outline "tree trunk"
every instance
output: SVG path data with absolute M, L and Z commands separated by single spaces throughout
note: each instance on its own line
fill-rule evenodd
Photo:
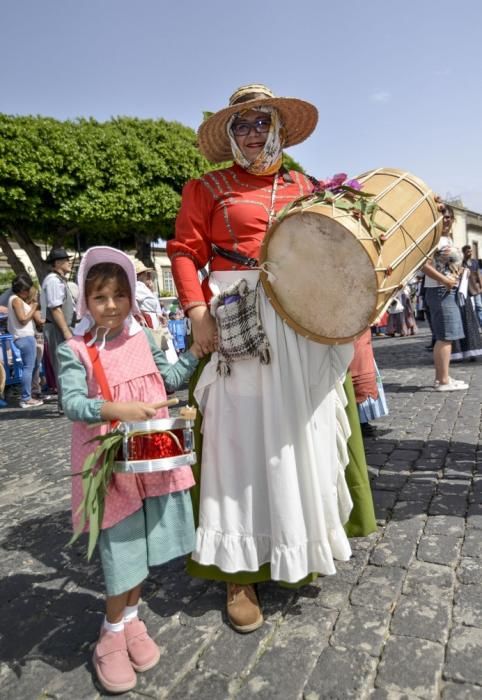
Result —
M 146 266 L 154 268 L 154 262 L 152 257 L 151 248 L 151 236 L 141 233 L 135 233 L 136 257 L 142 261 Z
M 39 282 L 41 283 L 50 270 L 49 265 L 42 259 L 40 246 L 36 245 L 28 233 L 18 226 L 9 226 L 8 228 L 9 232 L 15 239 L 20 246 L 27 254 L 37 275 Z
M 8 263 L 12 269 L 17 275 L 22 274 L 28 274 L 27 270 L 21 260 L 18 258 L 13 249 L 5 234 L 0 232 L 0 247 L 7 259 Z

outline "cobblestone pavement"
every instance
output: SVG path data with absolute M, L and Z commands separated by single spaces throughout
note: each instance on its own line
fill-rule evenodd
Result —
M 471 387 L 466 392 L 436 393 L 430 388 L 433 374 L 426 330 L 413 338 L 375 339 L 376 357 L 383 374 L 391 415 L 378 422 L 378 436 L 365 442 L 380 530 L 370 537 L 352 540 L 354 558 L 338 565 L 338 573 L 295 592 L 272 584 L 259 587 L 267 623 L 253 635 L 239 636 L 225 624 L 223 586 L 186 577 L 181 560 L 155 572 L 146 585 L 142 614 L 163 652 L 158 667 L 139 676 L 137 688 L 126 698 L 266 699 L 370 698 L 374 700 L 417 698 L 455 700 L 482 698 L 482 442 L 480 436 L 482 366 L 476 362 L 453 366 L 453 376 L 467 380 Z M 55 404 L 32 411 L 13 409 L 0 412 L 1 463 L 0 522 L 1 624 L 0 685 L 3 698 L 67 698 L 76 700 L 103 697 L 93 678 L 90 657 L 102 617 L 102 580 L 97 559 L 87 565 L 82 545 L 66 548 L 69 534 L 68 420 L 55 415 Z

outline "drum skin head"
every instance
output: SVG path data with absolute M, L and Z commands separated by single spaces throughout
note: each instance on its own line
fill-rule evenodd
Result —
M 317 206 L 317 214 L 306 210 L 287 215 L 282 221 L 274 225 L 263 245 L 262 261 L 267 263 L 267 268 L 276 279 L 261 272 L 261 279 L 270 302 L 287 323 L 302 335 L 321 343 L 335 344 L 349 341 L 366 329 L 372 318 L 376 304 L 377 282 L 373 264 L 368 254 L 354 235 L 343 225 L 329 216 L 324 216 Z

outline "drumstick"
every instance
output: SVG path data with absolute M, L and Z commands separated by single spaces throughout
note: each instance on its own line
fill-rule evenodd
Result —
M 153 403 L 152 406 L 157 410 L 161 408 L 172 406 L 173 406 L 179 403 L 179 399 L 175 397 L 173 397 L 173 398 L 156 403 Z

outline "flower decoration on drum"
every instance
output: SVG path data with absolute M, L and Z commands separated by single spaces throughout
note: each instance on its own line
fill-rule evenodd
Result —
M 328 190 L 336 193 L 346 189 L 360 191 L 362 187 L 361 183 L 355 179 L 347 180 L 348 177 L 346 173 L 338 173 L 328 180 L 320 180 L 314 187 L 313 191 L 316 192 Z

